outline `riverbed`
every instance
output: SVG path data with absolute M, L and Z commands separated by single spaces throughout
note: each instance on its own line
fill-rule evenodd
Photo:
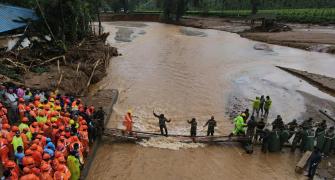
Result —
M 281 66 L 303 70 L 314 73 L 334 77 L 335 55 L 313 52 L 273 45 L 260 44 L 267 47 L 263 50 L 255 50 L 255 46 L 261 43 L 242 38 L 237 34 L 214 30 L 198 29 L 158 23 L 107 22 L 103 24 L 104 30 L 112 33 L 107 40 L 118 48 L 122 55 L 112 60 L 107 77 L 96 86 L 101 89 L 118 89 L 120 93 L 108 127 L 122 128 L 122 118 L 129 108 L 138 117 L 134 119 L 134 129 L 143 131 L 158 132 L 158 120 L 153 117 L 152 112 L 163 113 L 172 120 L 167 126 L 171 134 L 189 134 L 189 126 L 186 121 L 193 117 L 197 118 L 199 135 L 205 135 L 205 129 L 201 126 L 213 115 L 217 121 L 216 134 L 225 135 L 231 133 L 232 127 L 230 115 L 234 112 L 239 112 L 245 108 L 251 108 L 251 99 L 261 95 L 268 95 L 274 100 L 268 121 L 271 122 L 280 113 L 286 123 L 294 118 L 302 122 L 306 108 L 306 102 L 301 92 L 334 102 L 335 98 L 322 92 L 313 86 L 275 67 Z M 106 143 L 99 149 L 89 175 L 89 179 L 294 179 L 302 178 L 294 173 L 294 167 L 300 155 L 287 153 L 271 154 L 261 154 L 257 148 L 255 154 L 248 155 L 238 146 L 231 145 L 225 146 L 210 146 L 177 150 L 152 148 L 131 144 L 112 144 Z M 236 109 L 230 108 L 237 103 Z

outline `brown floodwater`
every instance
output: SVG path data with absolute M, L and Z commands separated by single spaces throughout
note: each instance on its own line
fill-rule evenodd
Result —
M 135 116 L 134 130 L 158 132 L 158 122 L 152 115 L 153 110 L 159 113 L 163 113 L 173 121 L 167 125 L 170 133 L 177 134 L 189 134 L 189 125 L 185 122 L 192 117 L 198 118 L 198 134 L 203 135 L 206 131 L 201 127 L 212 114 L 219 123 L 215 133 L 223 135 L 231 133 L 232 125 L 227 114 L 227 110 L 233 97 L 251 99 L 262 94 L 271 96 L 273 100 L 273 107 L 270 114 L 270 121 L 278 114 L 282 115 L 286 122 L 299 117 L 305 110 L 304 98 L 298 91 L 303 91 L 319 97 L 335 101 L 333 97 L 323 93 L 316 88 L 275 67 L 276 65 L 299 69 L 334 77 L 335 56 L 327 54 L 306 51 L 274 45 L 270 45 L 266 50 L 255 50 L 254 46 L 260 43 L 242 38 L 236 34 L 213 30 L 204 30 L 157 23 L 119 22 L 115 23 L 104 23 L 104 30 L 111 33 L 108 39 L 123 55 L 113 59 L 109 69 L 109 74 L 97 87 L 101 89 L 118 89 L 120 94 L 108 126 L 122 128 L 122 116 L 131 108 Z M 107 141 L 99 149 L 90 171 L 88 179 L 237 179 L 293 179 L 302 178 L 294 173 L 294 167 L 298 159 L 297 155 L 288 153 L 270 154 L 261 154 L 257 148 L 253 155 L 248 155 L 238 146 L 231 145 L 221 146 L 209 146 L 177 150 L 163 149 L 148 147 L 132 144 L 112 144 Z

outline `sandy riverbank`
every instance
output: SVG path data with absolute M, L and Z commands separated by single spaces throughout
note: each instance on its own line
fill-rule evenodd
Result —
M 251 27 L 249 25 L 246 21 L 234 19 L 220 18 L 216 18 L 212 17 L 208 18 L 200 17 L 185 17 L 177 24 L 181 25 L 205 29 L 212 29 L 226 31 L 240 34 L 241 36 L 249 39 L 268 43 L 273 44 L 286 46 L 312 51 L 331 53 L 334 54 L 335 52 L 335 26 L 323 26 L 303 24 L 288 24 L 294 31 L 286 32 L 243 32 Z

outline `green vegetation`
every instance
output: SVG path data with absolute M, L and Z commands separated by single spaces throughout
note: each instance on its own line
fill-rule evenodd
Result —
M 280 21 L 289 22 L 312 23 L 335 23 L 335 8 L 325 8 L 323 9 L 290 9 L 268 10 L 260 10 L 259 9 L 258 14 L 269 14 L 276 15 L 277 19 Z M 251 10 L 226 10 L 224 11 L 211 11 L 207 12 L 195 11 L 187 11 L 186 15 L 213 16 L 239 18 L 239 17 L 243 18 L 247 17 L 251 14 Z
M 188 0 L 185 8 L 186 12 L 186 15 L 212 16 L 227 17 L 246 17 L 251 15 L 254 10 L 254 13 L 275 15 L 279 21 L 309 23 L 335 23 L 335 1 L 333 0 L 259 0 Z M 136 12 L 140 12 L 157 13 L 161 12 L 164 7 L 162 3 L 165 0 L 141 0 L 136 7 Z

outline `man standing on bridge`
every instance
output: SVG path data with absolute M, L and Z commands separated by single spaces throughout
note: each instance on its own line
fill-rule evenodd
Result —
M 165 136 L 168 136 L 168 131 L 166 126 L 166 122 L 170 123 L 168 122 L 172 121 L 167 119 L 168 118 L 165 118 L 164 114 L 160 114 L 159 117 L 153 110 L 153 115 L 157 118 L 159 119 L 159 125 L 161 133 L 161 135 L 164 135 L 163 128 L 165 132 Z
M 211 135 L 212 137 L 214 134 L 214 129 L 216 126 L 216 121 L 214 120 L 214 116 L 211 116 L 211 120 L 210 118 L 203 127 L 207 126 L 208 124 L 207 136 Z
M 196 137 L 197 129 L 197 123 L 195 118 L 191 118 L 193 119 L 191 121 L 187 121 L 190 125 L 191 123 L 191 128 L 190 133 L 191 137 Z
M 132 111 L 129 109 L 127 113 L 124 118 L 123 125 L 125 126 L 125 130 L 130 136 L 132 133 L 132 126 L 133 122 L 132 117 L 133 117 L 132 115 Z

